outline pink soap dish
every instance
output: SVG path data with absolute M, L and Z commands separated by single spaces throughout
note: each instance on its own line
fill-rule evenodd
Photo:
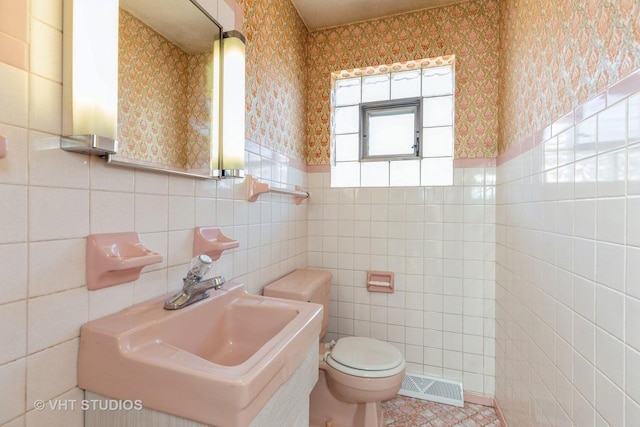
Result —
M 86 268 L 87 286 L 89 290 L 96 290 L 135 280 L 139 278 L 142 268 L 148 265 L 162 262 L 163 256 L 146 248 L 141 244 L 138 233 L 134 232 L 95 234 L 87 236 L 86 257 Z
M 239 247 L 239 242 L 223 235 L 219 227 L 212 226 L 210 227 L 196 227 L 194 233 L 193 250 L 194 256 L 204 254 L 208 255 L 213 260 L 219 259 L 223 251 Z

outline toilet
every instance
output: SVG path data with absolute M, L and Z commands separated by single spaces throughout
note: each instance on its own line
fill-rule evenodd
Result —
M 365 337 L 345 337 L 330 343 L 321 343 L 327 332 L 332 274 L 327 271 L 312 269 L 299 269 L 268 285 L 264 289 L 265 296 L 317 303 L 324 306 L 319 349 L 319 375 L 318 380 L 310 396 L 310 427 L 380 427 L 384 425 L 381 405 L 381 401 L 394 397 L 401 387 L 405 374 L 405 361 L 399 350 L 390 344 L 376 339 Z

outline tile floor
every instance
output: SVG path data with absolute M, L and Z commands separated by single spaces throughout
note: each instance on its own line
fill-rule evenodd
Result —
M 398 395 L 392 399 L 382 402 L 386 427 L 430 427 L 459 426 L 472 427 L 476 426 L 497 427 L 501 425 L 494 408 L 486 406 L 468 403 L 462 408 Z

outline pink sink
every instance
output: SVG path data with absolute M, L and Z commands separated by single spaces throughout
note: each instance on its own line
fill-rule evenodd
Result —
M 249 295 L 241 284 L 227 282 L 221 290 L 212 291 L 209 298 L 179 310 L 163 310 L 164 296 L 83 325 L 81 332 L 78 375 L 79 387 L 114 399 L 141 400 L 144 407 L 216 426 L 247 426 L 280 386 L 287 381 L 306 356 L 306 350 L 318 340 L 322 318 L 321 305 Z

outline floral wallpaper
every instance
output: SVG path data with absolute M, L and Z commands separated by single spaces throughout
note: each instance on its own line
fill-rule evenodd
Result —
M 306 153 L 305 127 L 306 123 L 306 75 L 307 29 L 290 0 L 239 0 L 244 12 L 243 30 L 247 40 L 246 49 L 246 85 L 247 89 L 246 138 L 262 146 L 291 158 L 304 162 Z
M 461 3 L 316 31 L 309 34 L 307 65 L 308 69 L 307 126 L 307 165 L 329 164 L 330 158 L 330 102 L 332 73 L 350 69 L 372 67 L 440 56 L 456 55 L 456 90 L 455 157 L 459 159 L 496 157 L 498 152 L 498 84 L 499 62 L 499 0 L 473 0 Z
M 207 67 L 211 60 L 211 54 L 204 53 L 191 55 L 187 54 L 127 12 L 120 9 L 119 67 L 119 93 L 118 138 L 120 143 L 119 156 L 169 166 L 175 166 L 190 169 L 208 169 L 209 155 L 208 130 L 209 114 L 207 98 L 211 91 L 207 89 Z
M 523 0 L 519 1 L 501 0 L 501 84 L 502 102 L 499 150 L 504 153 L 512 144 L 518 143 L 542 129 L 636 69 L 640 68 L 640 2 L 636 0 L 597 1 L 545 0 Z

